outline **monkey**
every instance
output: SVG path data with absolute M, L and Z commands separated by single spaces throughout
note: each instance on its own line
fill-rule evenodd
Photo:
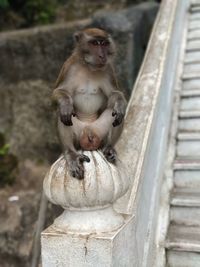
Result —
M 61 143 L 62 144 L 67 165 L 71 175 L 78 179 L 84 179 L 84 168 L 83 163 L 91 160 L 80 151 L 80 149 L 87 150 L 93 150 L 100 149 L 108 161 L 114 164 L 117 156 L 114 147 L 122 131 L 127 102 L 123 94 L 119 89 L 118 83 L 116 77 L 113 63 L 116 52 L 115 44 L 109 33 L 101 29 L 95 28 L 88 28 L 75 33 L 74 35 L 75 47 L 70 57 L 64 63 L 56 81 L 52 96 L 53 101 L 57 104 L 58 109 L 58 130 Z

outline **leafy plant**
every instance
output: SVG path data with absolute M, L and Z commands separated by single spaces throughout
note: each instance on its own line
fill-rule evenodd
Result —
M 60 4 L 60 0 L 0 0 L 0 30 L 4 29 L 21 28 L 28 27 L 40 24 L 45 24 L 53 22 L 55 17 L 57 8 Z
M 9 144 L 6 144 L 5 141 L 4 136 L 1 132 L 0 134 L 0 186 L 10 185 L 14 183 L 15 179 L 15 173 L 14 173 L 17 167 L 18 163 L 18 161 L 16 157 L 10 153 L 9 152 L 9 148 L 10 148 Z
M 27 25 L 28 26 L 36 24 L 44 24 L 48 23 L 52 21 L 55 15 L 56 8 L 58 3 L 57 2 L 58 0 L 9 0 L 10 5 L 15 11 L 23 16 L 26 21 Z
M 0 148 L 0 154 L 1 156 L 5 156 L 7 153 L 8 155 L 8 153 L 10 146 L 9 144 L 5 144 L 1 147 Z
M 9 4 L 8 0 L 0 0 L 0 9 L 4 9 L 9 7 Z

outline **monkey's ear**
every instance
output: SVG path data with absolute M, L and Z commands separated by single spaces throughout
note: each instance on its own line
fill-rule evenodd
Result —
M 77 43 L 79 43 L 82 36 L 82 32 L 76 32 L 75 34 L 74 32 L 73 38 L 74 36 L 74 41 Z

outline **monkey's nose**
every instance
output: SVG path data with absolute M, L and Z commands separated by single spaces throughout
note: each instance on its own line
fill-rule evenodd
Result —
M 106 58 L 103 56 L 99 56 L 99 57 L 101 64 L 105 64 L 106 62 Z

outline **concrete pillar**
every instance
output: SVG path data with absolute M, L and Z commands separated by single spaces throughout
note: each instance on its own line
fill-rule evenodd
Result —
M 123 244 L 127 242 L 125 237 L 129 232 L 130 227 L 127 223 L 130 219 L 127 215 L 126 218 L 113 209 L 113 203 L 127 192 L 129 184 L 129 178 L 123 164 L 118 160 L 116 166 L 107 162 L 101 152 L 84 152 L 90 159 L 90 163 L 84 163 L 85 171 L 85 178 L 81 181 L 70 176 L 66 168 L 65 159 L 61 156 L 52 166 L 44 181 L 44 190 L 47 197 L 52 203 L 60 205 L 65 209 L 62 215 L 55 219 L 54 223 L 42 233 L 42 267 L 69 267 L 100 266 L 104 267 L 109 266 L 113 266 L 113 261 L 118 258 L 114 254 L 119 255 L 118 251 Z M 127 259 L 119 259 L 123 261 Z

